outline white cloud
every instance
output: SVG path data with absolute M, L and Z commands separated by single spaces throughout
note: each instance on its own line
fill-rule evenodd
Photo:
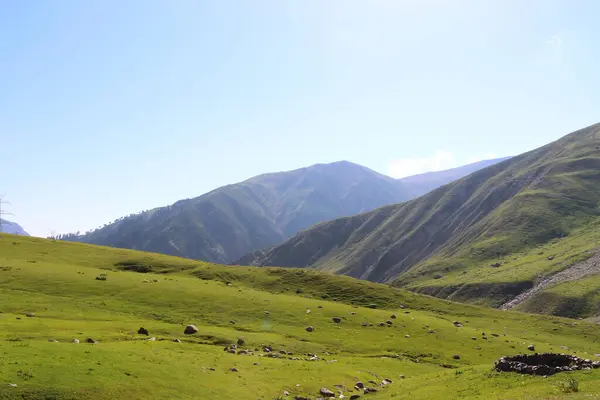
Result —
M 443 150 L 437 150 L 432 156 L 426 157 L 411 157 L 390 161 L 388 168 L 388 175 L 394 178 L 402 178 L 427 172 L 438 171 L 449 169 L 483 160 L 498 158 L 497 154 L 491 153 L 486 153 L 482 155 L 470 157 L 465 160 L 458 160 L 453 153 Z
M 456 166 L 456 160 L 454 156 L 451 152 L 439 150 L 429 157 L 412 157 L 395 160 L 389 163 L 388 174 L 394 178 L 400 178 L 418 174 L 431 171 L 437 171 L 451 168 Z

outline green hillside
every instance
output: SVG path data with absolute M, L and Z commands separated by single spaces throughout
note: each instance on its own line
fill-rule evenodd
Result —
M 573 133 L 543 147 L 486 168 L 407 203 L 385 207 L 360 215 L 324 223 L 300 233 L 283 244 L 245 261 L 253 265 L 272 265 L 296 267 L 310 267 L 378 282 L 385 282 L 439 296 L 499 306 L 535 285 L 539 275 L 558 272 L 585 257 L 584 251 L 594 248 L 586 238 L 594 234 L 600 213 L 600 123 Z M 543 245 L 558 246 L 556 250 L 565 256 L 548 263 L 545 257 L 535 256 Z M 499 262 L 502 268 L 489 268 Z
M 350 398 L 357 380 L 379 390 L 367 398 L 430 399 L 434 398 L 511 399 L 562 398 L 561 384 L 571 377 L 579 382 L 580 392 L 568 398 L 581 398 L 600 391 L 599 369 L 559 374 L 547 378 L 492 372 L 493 362 L 502 355 L 528 352 L 527 346 L 533 343 L 538 351 L 562 351 L 560 347 L 585 358 L 594 358 L 600 333 L 592 323 L 486 309 L 445 301 L 376 284 L 306 270 L 235 267 L 227 267 L 159 255 L 48 240 L 0 235 L 0 399 L 223 399 L 277 399 L 298 396 L 315 399 L 323 387 Z M 223 350 L 226 345 L 239 342 L 238 350 L 249 350 L 249 354 L 234 355 Z M 183 334 L 186 324 L 194 324 L 199 331 L 191 336 Z M 148 330 L 150 335 L 136 334 L 140 326 Z M 382 379 L 390 379 L 392 383 L 381 388 Z M 456 328 L 455 319 L 464 325 Z

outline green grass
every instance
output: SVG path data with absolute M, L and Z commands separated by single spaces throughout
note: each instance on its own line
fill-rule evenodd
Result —
M 568 398 L 583 398 L 600 392 L 600 371 L 583 371 L 546 378 L 493 373 L 493 362 L 502 355 L 526 352 L 527 345 L 534 343 L 538 351 L 562 351 L 560 346 L 568 346 L 574 354 L 593 359 L 600 333 L 594 324 L 515 312 L 503 312 L 440 300 L 376 284 L 309 271 L 227 267 L 157 255 L 39 239 L 0 235 L 0 399 L 222 399 L 271 399 L 283 396 L 283 391 L 316 399 L 320 388 L 342 384 L 351 389 L 356 381 L 391 379 L 393 383 L 369 399 L 409 399 L 454 398 L 487 399 L 562 398 L 559 383 L 571 375 L 579 381 L 579 391 Z M 242 337 L 246 343 L 243 348 L 255 349 L 267 344 L 303 359 L 259 357 L 260 350 L 251 355 L 231 355 L 222 348 Z M 159 273 L 122 272 L 123 264 L 150 265 Z M 198 326 L 199 334 L 182 335 L 186 323 Z M 143 325 L 157 341 L 135 333 Z M 379 327 L 377 323 L 389 320 L 394 312 L 393 327 Z M 307 361 L 306 353 L 318 354 L 320 361 Z M 94 280 L 101 272 L 107 275 L 107 281 Z M 464 328 L 453 327 L 453 320 L 464 322 Z M 84 343 L 89 336 L 99 342 L 94 345 Z M 341 324 L 332 323 L 331 317 L 343 317 Z M 304 331 L 308 324 L 316 328 L 312 333 Z M 375 324 L 363 328 L 362 321 Z M 183 343 L 171 342 L 178 337 Z M 82 343 L 71 343 L 77 337 Z

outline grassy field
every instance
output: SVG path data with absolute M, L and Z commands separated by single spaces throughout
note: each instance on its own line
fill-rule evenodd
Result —
M 486 309 L 437 299 L 345 277 L 325 275 L 312 271 L 288 269 L 228 267 L 158 255 L 0 234 L 0 399 L 237 399 L 318 398 L 322 387 L 350 396 L 357 380 L 380 391 L 363 397 L 377 399 L 525 399 L 600 398 L 600 370 L 559 374 L 548 378 L 494 373 L 493 362 L 502 355 L 526 353 L 528 344 L 534 344 L 537 351 L 566 351 L 589 359 L 599 352 L 600 330 L 588 322 Z M 558 388 L 569 376 L 579 380 L 579 393 L 566 394 Z M 225 345 L 235 343 L 241 338 L 250 354 L 236 355 L 223 351 Z M 186 324 L 194 324 L 200 331 L 193 335 L 183 335 Z M 149 336 L 136 334 L 140 326 L 149 330 Z M 377 386 L 385 378 L 393 381 L 384 388 Z M 380 327 L 379 323 L 390 320 L 393 325 Z M 264 346 L 272 346 L 273 353 L 264 352 Z M 452 325 L 455 320 L 463 323 L 462 328 Z M 101 274 L 106 274 L 106 280 L 95 280 Z M 309 353 L 319 358 L 310 362 Z M 85 343 L 91 337 L 97 344 Z M 141 273 L 125 270 L 152 271 Z

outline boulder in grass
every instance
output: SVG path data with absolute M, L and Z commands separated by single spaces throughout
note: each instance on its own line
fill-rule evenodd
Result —
M 185 327 L 184 334 L 189 335 L 197 333 L 198 331 L 197 327 L 194 325 L 189 325 Z

